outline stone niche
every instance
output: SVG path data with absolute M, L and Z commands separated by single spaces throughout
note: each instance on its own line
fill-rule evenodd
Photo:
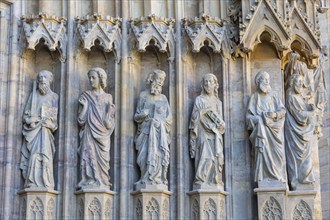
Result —
M 119 67 L 120 59 L 120 50 L 121 40 L 120 19 L 98 14 L 90 14 L 80 18 L 76 17 L 76 31 L 75 40 L 76 44 L 74 48 L 76 52 L 74 59 L 77 70 L 73 75 L 74 81 L 79 82 L 73 85 L 74 100 L 76 100 L 76 112 L 78 112 L 78 98 L 82 92 L 86 91 L 91 89 L 88 77 L 88 71 L 92 68 L 99 67 L 105 70 L 107 74 L 107 85 L 104 92 L 112 94 L 113 102 L 116 106 L 116 100 L 119 100 L 119 77 L 120 65 Z M 118 158 L 118 149 L 114 146 L 118 146 L 116 136 L 118 129 L 115 129 L 113 135 L 111 135 L 110 157 Z M 118 184 L 115 184 L 118 168 L 116 170 L 115 160 L 110 160 L 110 181 L 113 187 Z M 116 128 L 119 128 L 118 120 L 116 120 Z M 116 112 L 119 113 L 119 107 Z M 80 180 L 81 176 L 77 178 Z

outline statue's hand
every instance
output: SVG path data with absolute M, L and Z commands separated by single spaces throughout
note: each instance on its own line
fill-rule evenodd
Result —
M 79 101 L 79 103 L 85 107 L 87 107 L 88 103 L 88 100 L 85 98 L 87 97 L 81 96 L 78 101 Z
M 29 117 L 25 119 L 25 123 L 29 125 L 32 125 L 40 121 L 40 117 L 36 116 L 32 116 L 30 117 Z
M 190 149 L 190 154 L 191 158 L 195 158 L 195 150 Z
M 149 109 L 143 109 L 142 113 L 144 116 L 148 116 L 149 114 Z
M 275 119 L 277 116 L 276 112 L 266 112 L 265 115 L 270 118 L 273 119 Z

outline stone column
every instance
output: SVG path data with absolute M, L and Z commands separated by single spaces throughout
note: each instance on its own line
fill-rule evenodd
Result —
M 27 219 L 31 220 L 44 219 L 55 219 L 60 216 L 57 216 L 57 196 L 59 193 L 58 191 L 46 189 L 38 189 L 29 188 L 21 190 L 17 193 L 20 195 L 20 219 Z

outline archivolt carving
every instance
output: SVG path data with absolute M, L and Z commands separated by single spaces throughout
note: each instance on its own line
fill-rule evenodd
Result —
M 94 219 L 96 218 L 100 218 L 101 216 L 101 205 L 100 201 L 96 198 L 94 198 L 89 205 L 88 209 L 89 211 L 89 216 L 94 218 Z
M 44 207 L 42 202 L 40 198 L 36 197 L 38 198 L 35 198 L 32 202 L 31 200 L 30 207 L 30 211 L 32 215 L 33 213 L 34 219 L 41 219 L 43 215 L 44 211 Z
M 117 18 L 113 18 L 109 16 L 102 16 L 98 14 L 88 15 L 82 18 L 76 18 L 77 23 L 77 31 L 81 41 L 83 49 L 90 51 L 91 47 L 95 45 L 95 41 L 99 40 L 99 45 L 103 48 L 105 52 L 110 52 L 114 49 L 118 54 L 121 50 L 120 49 L 122 39 L 121 38 L 121 31 L 120 27 L 121 19 Z
M 282 211 L 280 206 L 276 199 L 274 197 L 270 197 L 264 204 L 262 209 L 262 213 L 263 219 L 268 219 L 272 220 L 283 219 L 282 215 Z
M 205 202 L 203 210 L 205 218 L 208 219 L 217 219 L 217 210 L 216 203 L 210 198 Z
M 67 41 L 65 24 L 66 20 L 65 18 L 60 18 L 53 16 L 49 16 L 43 13 L 39 13 L 38 15 L 29 17 L 22 17 L 23 24 L 23 28 L 27 42 L 27 48 L 30 49 L 35 50 L 37 45 L 42 38 L 45 42 L 45 44 L 49 49 L 51 51 L 55 51 L 57 48 L 61 54 L 61 58 L 65 60 L 66 46 Z
M 55 203 L 53 198 L 49 199 L 49 200 L 47 204 L 47 216 L 50 218 L 55 218 L 54 214 L 55 214 L 54 210 L 55 206 Z
M 233 33 L 234 29 L 233 30 L 229 22 L 222 20 L 218 18 L 212 18 L 208 15 L 203 14 L 201 18 L 185 19 L 183 20 L 184 24 L 185 30 L 192 45 L 192 52 L 199 52 L 202 47 L 207 43 L 213 50 L 213 52 L 218 53 L 223 52 L 224 55 L 229 55 L 235 51 L 236 45 L 232 38 L 234 38 L 236 34 Z
M 168 51 L 172 54 L 174 51 L 174 32 L 173 27 L 175 20 L 171 18 L 167 19 L 162 17 L 158 17 L 153 14 L 146 17 L 141 17 L 137 19 L 130 21 L 132 30 L 137 41 L 137 48 L 139 52 L 146 52 L 146 47 L 150 45 L 150 41 L 153 40 L 154 45 L 159 48 L 160 52 L 166 52 Z
M 159 217 L 159 205 L 156 199 L 152 198 L 148 203 L 146 207 L 147 216 L 151 219 L 158 219 Z
M 312 212 L 309 206 L 305 201 L 301 200 L 295 207 L 294 209 L 293 216 L 293 220 L 311 220 L 313 219 L 312 214 Z

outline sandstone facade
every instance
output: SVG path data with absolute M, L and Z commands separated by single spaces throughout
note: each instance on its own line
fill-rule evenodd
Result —
M 200 218 L 249 219 L 276 216 L 283 219 L 309 219 L 304 216 L 320 219 L 330 219 L 329 192 L 330 101 L 326 104 L 323 115 L 322 135 L 314 146 L 312 154 L 315 183 L 312 189 L 291 191 L 288 187 L 261 187 L 254 182 L 256 153 L 249 140 L 250 133 L 245 125 L 249 98 L 257 90 L 254 80 L 257 72 L 266 71 L 270 74 L 271 87 L 284 104 L 286 83 L 284 75 L 293 50 L 301 56 L 300 61 L 306 65 L 308 73 L 313 74 L 320 65 L 320 58 L 329 56 L 330 36 L 330 13 L 328 1 L 270 0 L 238 0 L 216 1 L 208 0 L 154 1 L 58 0 L 0 0 L 0 201 L 0 219 L 87 219 L 91 218 L 114 219 L 139 219 L 143 218 L 186 219 Z M 79 189 L 78 184 L 81 179 L 78 150 L 79 145 L 78 100 L 82 93 L 91 89 L 87 73 L 94 66 L 106 70 L 108 81 L 105 92 L 111 94 L 116 108 L 115 127 L 111 137 L 110 162 L 110 188 Z M 53 162 L 54 189 L 27 189 L 20 168 L 24 109 L 38 73 L 46 69 L 54 74 L 51 90 L 58 95 L 58 127 L 54 134 L 56 149 Z M 172 117 L 170 128 L 169 161 L 166 187 L 136 188 L 134 184 L 141 179 L 141 172 L 137 162 L 138 153 L 134 140 L 138 128 L 134 120 L 140 94 L 145 88 L 145 79 L 155 68 L 167 72 L 161 93 L 168 99 Z M 201 80 L 206 73 L 213 73 L 219 81 L 218 96 L 221 101 L 225 131 L 223 135 L 223 149 L 224 163 L 222 171 L 223 189 L 194 188 L 195 171 L 194 160 L 190 158 L 190 122 L 195 100 L 201 93 Z M 328 59 L 323 65 L 325 82 L 330 82 Z M 330 92 L 327 87 L 328 101 Z

